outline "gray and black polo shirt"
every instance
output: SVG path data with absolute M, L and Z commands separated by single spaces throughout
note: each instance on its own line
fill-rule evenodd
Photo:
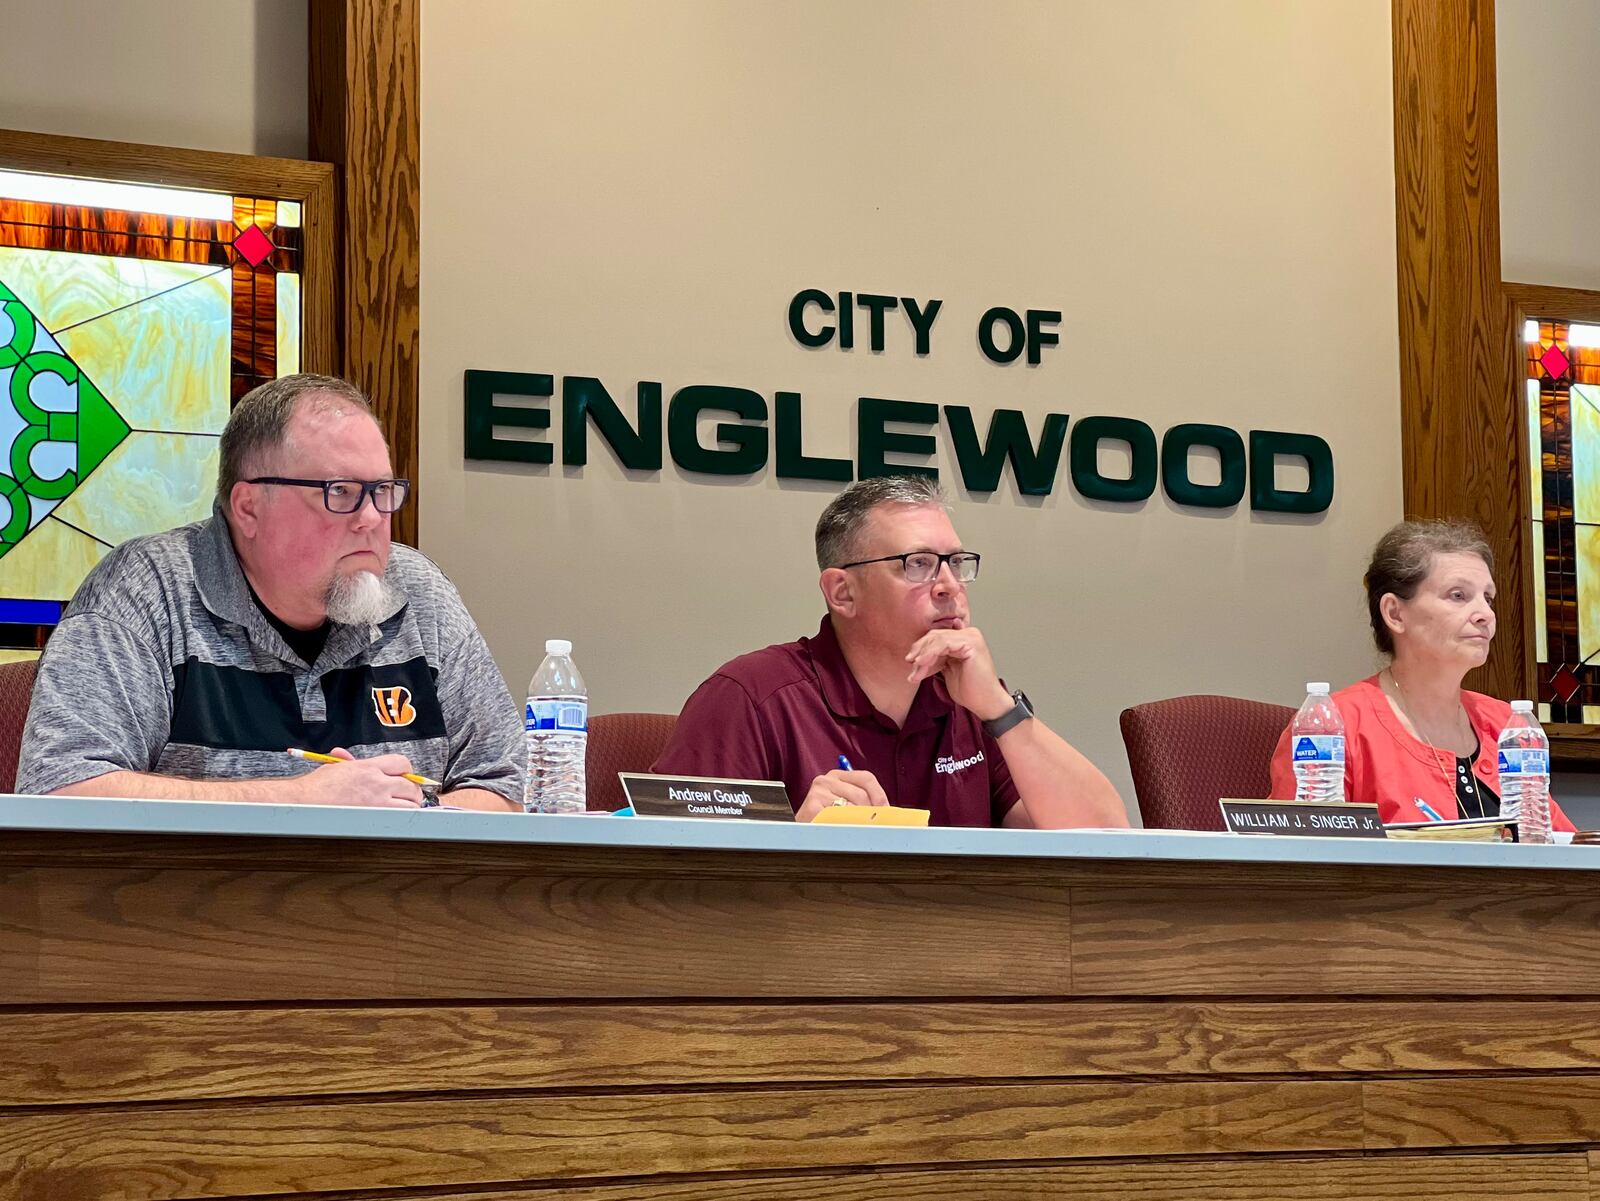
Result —
M 284 754 L 289 746 L 325 752 L 342 745 L 361 757 L 393 752 L 407 755 L 416 770 L 454 789 L 475 786 L 521 802 L 525 740 L 521 715 L 456 589 L 428 558 L 405 546 L 392 547 L 385 578 L 402 599 L 377 626 L 333 625 L 315 664 L 300 659 L 253 601 L 220 510 L 211 519 L 121 544 L 93 569 L 78 590 L 41 659 L 18 766 L 17 792 L 37 795 L 120 769 L 205 780 L 297 776 L 315 767 Z

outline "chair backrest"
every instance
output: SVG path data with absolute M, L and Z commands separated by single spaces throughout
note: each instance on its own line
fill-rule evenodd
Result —
M 22 736 L 28 713 L 37 667 L 36 658 L 0 664 L 0 792 L 14 793 Z
M 1120 723 L 1142 818 L 1146 828 L 1221 830 L 1225 828 L 1217 802 L 1221 797 L 1265 798 L 1270 790 L 1270 760 L 1278 739 L 1295 712 L 1293 707 L 1217 695 L 1191 695 L 1134 706 L 1121 712 Z
M 591 810 L 615 810 L 626 803 L 626 795 L 617 776 L 618 772 L 648 772 L 671 736 L 678 715 L 657 713 L 618 713 L 591 717 L 589 724 L 586 760 L 587 806 Z

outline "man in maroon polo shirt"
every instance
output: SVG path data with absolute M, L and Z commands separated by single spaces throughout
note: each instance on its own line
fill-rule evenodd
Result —
M 829 611 L 815 636 L 742 655 L 723 666 L 692 694 L 653 770 L 663 774 L 782 780 L 802 822 L 831 804 L 896 805 L 930 809 L 932 825 L 1037 828 L 1126 826 L 1126 812 L 1114 787 L 1088 760 L 1034 716 L 1024 694 L 1004 688 L 982 634 L 969 621 L 966 584 L 976 577 L 980 556 L 962 549 L 937 482 L 923 475 L 863 479 L 842 492 L 824 511 L 815 530 L 820 586 Z

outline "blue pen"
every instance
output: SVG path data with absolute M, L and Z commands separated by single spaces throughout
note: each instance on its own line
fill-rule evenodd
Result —
M 1414 803 L 1420 811 L 1424 813 L 1429 820 L 1437 822 L 1445 820 L 1440 813 L 1420 798 L 1414 798 Z
M 839 769 L 845 771 L 852 771 L 854 770 L 850 761 L 846 756 L 840 754 L 837 759 Z

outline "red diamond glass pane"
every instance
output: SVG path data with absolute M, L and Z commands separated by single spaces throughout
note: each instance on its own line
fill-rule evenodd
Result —
M 252 267 L 258 267 L 271 255 L 273 248 L 271 242 L 258 226 L 251 224 L 234 241 L 234 247 Z
M 1579 680 L 1575 674 L 1570 668 L 1563 666 L 1551 677 L 1551 686 L 1554 694 L 1562 703 L 1570 703 L 1572 699 L 1578 692 L 1581 685 Z
M 1557 346 L 1551 345 L 1540 358 L 1540 362 L 1551 378 L 1560 378 L 1565 374 L 1570 364 L 1568 356 Z

